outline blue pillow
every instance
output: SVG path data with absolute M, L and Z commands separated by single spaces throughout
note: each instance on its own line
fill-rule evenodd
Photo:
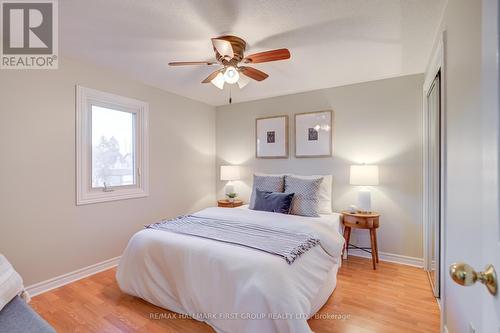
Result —
M 253 209 L 255 210 L 272 212 L 286 214 L 290 213 L 292 201 L 294 193 L 287 193 L 275 192 L 263 191 L 256 189 L 255 203 Z

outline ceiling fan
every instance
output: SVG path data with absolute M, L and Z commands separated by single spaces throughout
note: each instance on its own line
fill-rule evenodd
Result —
M 248 84 L 250 78 L 259 81 L 265 80 L 269 75 L 254 68 L 247 66 L 241 66 L 240 63 L 248 64 L 260 63 L 290 59 L 290 52 L 286 48 L 256 53 L 248 56 L 244 56 L 244 52 L 246 47 L 246 42 L 237 36 L 226 35 L 211 39 L 215 55 L 216 61 L 194 61 L 170 62 L 169 66 L 202 65 L 219 65 L 223 67 L 211 73 L 201 83 L 211 83 L 220 89 L 224 89 L 224 83 L 233 84 L 237 83 L 240 89 Z

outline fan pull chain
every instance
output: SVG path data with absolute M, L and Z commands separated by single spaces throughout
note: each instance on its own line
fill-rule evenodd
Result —
M 232 85 L 229 85 L 229 104 L 232 104 L 232 98 L 231 91 L 232 93 L 231 86 Z

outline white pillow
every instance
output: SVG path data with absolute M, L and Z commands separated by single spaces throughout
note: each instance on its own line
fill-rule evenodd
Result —
M 7 304 L 17 295 L 21 294 L 24 290 L 22 278 L 20 276 L 14 269 L 7 259 L 2 255 L 0 253 L 0 310 Z
M 332 214 L 332 175 L 312 175 L 308 176 L 291 174 L 291 176 L 298 178 L 307 179 L 314 179 L 323 178 L 322 182 L 319 189 L 319 205 L 318 210 L 320 214 Z
M 256 173 L 258 172 L 254 173 L 254 175 L 259 176 L 270 176 L 279 177 L 283 177 L 288 174 L 282 173 L 284 174 L 274 174 L 260 173 Z

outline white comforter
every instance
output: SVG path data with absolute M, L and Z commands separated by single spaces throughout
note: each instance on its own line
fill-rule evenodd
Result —
M 344 241 L 338 230 L 338 214 L 312 218 L 241 209 L 214 208 L 205 209 L 193 215 L 270 225 L 300 232 L 315 233 L 320 239 L 321 245 L 313 248 L 289 265 L 280 257 L 245 247 L 197 237 L 150 229 L 139 231 L 131 238 L 118 266 L 117 279 L 120 287 L 124 292 L 144 299 L 156 305 L 206 322 L 219 332 L 236 333 L 265 332 L 311 332 L 306 320 L 318 310 L 314 303 L 329 274 L 338 263 Z

